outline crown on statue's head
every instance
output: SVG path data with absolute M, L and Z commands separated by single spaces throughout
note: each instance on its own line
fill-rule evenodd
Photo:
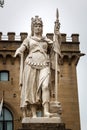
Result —
M 35 16 L 35 18 L 31 18 L 32 25 L 39 24 L 43 26 L 43 23 L 41 18 L 38 17 L 40 16 Z

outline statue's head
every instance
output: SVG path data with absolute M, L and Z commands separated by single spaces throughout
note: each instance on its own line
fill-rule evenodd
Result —
M 41 18 L 38 17 L 40 16 L 35 16 L 35 18 L 31 18 L 31 33 L 32 37 L 34 34 L 34 26 L 39 25 L 43 28 L 43 23 Z

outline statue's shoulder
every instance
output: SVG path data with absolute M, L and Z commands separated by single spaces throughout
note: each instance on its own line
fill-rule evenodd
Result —
M 32 36 L 27 36 L 24 40 L 23 42 L 26 43 L 30 43 L 32 39 Z
M 29 41 L 31 38 L 30 34 L 29 36 L 28 36 L 24 39 Z
M 37 39 L 35 37 L 30 35 L 30 36 L 27 37 L 29 41 L 35 40 L 34 41 Z

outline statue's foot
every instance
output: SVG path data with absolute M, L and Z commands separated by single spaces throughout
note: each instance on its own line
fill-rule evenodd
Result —
M 46 112 L 44 113 L 44 117 L 52 117 L 54 115 L 52 113 Z

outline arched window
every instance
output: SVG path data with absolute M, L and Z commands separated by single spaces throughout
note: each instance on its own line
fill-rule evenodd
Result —
M 0 71 L 0 81 L 9 81 L 9 71 L 5 70 L 7 71 L 4 70 L 2 71 Z
M 13 130 L 13 118 L 12 114 L 8 109 L 4 107 L 2 110 L 2 112 L 0 118 L 0 130 Z

